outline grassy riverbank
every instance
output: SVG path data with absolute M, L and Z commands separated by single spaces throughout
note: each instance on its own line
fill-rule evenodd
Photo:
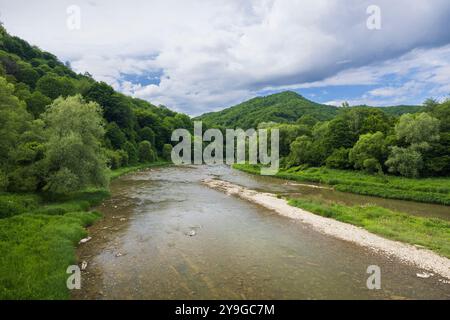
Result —
M 160 162 L 156 162 L 148 164 L 142 164 L 135 166 L 125 167 L 110 171 L 109 176 L 112 180 L 129 173 L 145 169 L 156 167 L 162 167 L 169 166 L 173 163 L 172 162 L 164 161 L 158 161 Z
M 87 189 L 82 192 L 75 193 L 61 197 L 49 199 L 45 195 L 35 194 L 22 194 L 0 193 L 0 299 L 67 299 L 71 295 L 66 287 L 66 280 L 69 275 L 66 272 L 67 266 L 77 263 L 75 253 L 79 240 L 87 235 L 85 228 L 95 222 L 102 215 L 98 213 L 88 211 L 91 207 L 99 204 L 110 195 L 107 189 Z M 125 174 L 151 167 L 166 166 L 168 162 L 158 162 L 131 167 L 120 168 L 109 173 L 110 179 L 114 179 Z
M 339 191 L 380 197 L 385 198 L 407 200 L 429 203 L 433 203 L 446 205 L 450 205 L 450 177 L 440 178 L 431 178 L 415 179 L 385 175 L 372 175 L 356 171 L 339 170 L 324 168 L 310 168 L 302 170 L 298 168 L 292 168 L 288 170 L 280 170 L 275 177 L 288 180 L 314 182 L 330 185 L 335 189 Z M 260 167 L 256 165 L 240 164 L 236 164 L 232 167 L 238 170 L 254 174 L 260 174 Z
M 368 231 L 379 235 L 389 239 L 425 247 L 434 251 L 450 259 L 450 223 L 441 219 L 412 216 L 407 214 L 393 211 L 377 206 L 348 206 L 337 204 L 326 204 L 321 202 L 301 199 L 289 199 L 288 203 L 293 206 L 298 207 L 313 213 L 364 228 Z

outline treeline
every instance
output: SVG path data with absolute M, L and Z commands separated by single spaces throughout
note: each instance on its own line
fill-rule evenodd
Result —
M 89 74 L 77 74 L 71 70 L 69 63 L 62 63 L 53 55 L 29 44 L 20 38 L 9 35 L 1 25 L 0 27 L 0 190 L 19 192 L 47 191 L 54 193 L 64 193 L 78 190 L 89 185 L 102 186 L 107 183 L 106 170 L 164 159 L 169 159 L 172 146 L 170 139 L 172 131 L 177 128 L 193 128 L 192 122 L 187 115 L 174 112 L 163 106 L 155 106 L 143 100 L 126 96 L 117 92 L 105 83 L 95 81 Z
M 389 173 L 407 177 L 446 176 L 450 175 L 450 100 L 442 104 L 430 99 L 425 102 L 424 107 L 425 112 L 412 114 L 405 114 L 399 117 L 391 116 L 378 109 L 362 107 L 343 108 L 335 118 L 329 121 L 320 121 L 309 115 L 302 116 L 295 124 L 285 124 L 263 123 L 259 127 L 279 128 L 280 132 L 280 153 L 282 157 L 282 165 L 286 168 L 297 167 L 301 169 L 312 167 L 326 166 L 330 168 L 360 170 L 371 173 Z

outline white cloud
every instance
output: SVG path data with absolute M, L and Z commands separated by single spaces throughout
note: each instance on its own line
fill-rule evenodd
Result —
M 250 97 L 261 91 L 279 88 L 305 88 L 317 86 L 345 84 L 376 84 L 389 73 L 400 75 L 411 70 L 411 59 L 402 60 L 408 52 L 417 48 L 430 48 L 447 44 L 450 40 L 447 25 L 450 4 L 447 0 L 421 1 L 399 1 L 377 0 L 382 16 L 382 30 L 375 31 L 366 29 L 366 9 L 373 1 L 280 0 L 246 1 L 237 0 L 159 1 L 130 0 L 78 1 L 81 11 L 81 30 L 70 31 L 66 27 L 66 8 L 74 1 L 14 1 L 0 0 L 2 19 L 9 31 L 56 54 L 63 60 L 70 60 L 77 71 L 89 71 L 97 79 L 106 81 L 124 92 L 192 114 L 197 114 L 229 105 Z M 423 49 L 424 55 L 415 60 L 419 67 L 425 62 L 428 68 L 416 71 L 436 85 L 433 89 L 437 92 L 447 85 L 449 71 L 442 61 L 447 59 L 440 57 L 435 61 L 426 60 L 431 49 Z M 161 80 L 159 84 L 141 85 L 123 78 L 123 74 L 147 74 L 161 69 Z M 396 101 L 401 84 L 390 84 L 365 98 L 381 97 Z

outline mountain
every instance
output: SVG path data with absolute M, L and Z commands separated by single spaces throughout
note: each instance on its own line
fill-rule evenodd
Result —
M 294 122 L 303 115 L 310 115 L 322 121 L 332 119 L 338 112 L 338 108 L 333 106 L 324 105 L 313 102 L 294 92 L 290 91 L 283 92 L 263 97 L 257 97 L 221 111 L 204 114 L 194 119 L 203 121 L 207 124 L 212 125 L 230 127 L 239 127 L 244 129 L 256 127 L 260 122 Z
M 245 129 L 257 127 L 260 122 L 272 122 L 285 123 L 294 122 L 304 115 L 309 115 L 321 121 L 330 120 L 338 114 L 342 108 L 338 107 L 321 104 L 308 100 L 299 94 L 291 91 L 287 91 L 262 97 L 257 97 L 217 112 L 206 113 L 194 119 L 203 121 L 210 126 L 220 126 L 232 128 L 237 127 Z M 356 107 L 376 108 L 383 111 L 392 116 L 398 116 L 405 113 L 415 113 L 423 110 L 423 106 L 400 106 L 381 107 L 355 106 Z

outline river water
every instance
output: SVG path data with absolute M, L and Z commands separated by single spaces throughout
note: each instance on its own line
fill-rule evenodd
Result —
M 73 299 L 401 299 L 420 298 L 450 299 L 450 285 L 437 275 L 424 279 L 416 277 L 422 270 L 348 242 L 318 233 L 300 222 L 283 217 L 249 202 L 208 188 L 201 183 L 202 179 L 216 177 L 259 190 L 352 203 L 374 202 L 380 199 L 337 193 L 330 190 L 291 185 L 276 179 L 259 177 L 236 171 L 224 166 L 198 166 L 194 167 L 170 167 L 147 170 L 116 179 L 111 185 L 112 197 L 97 208 L 105 217 L 89 229 L 92 240 L 80 246 L 78 253 L 79 261 L 88 261 L 88 266 L 82 276 L 82 288 L 73 294 Z M 448 207 L 428 205 L 401 201 L 383 200 L 386 206 L 419 215 L 450 215 Z M 381 290 L 369 290 L 365 284 L 369 275 L 365 272 L 370 264 L 381 267 Z

